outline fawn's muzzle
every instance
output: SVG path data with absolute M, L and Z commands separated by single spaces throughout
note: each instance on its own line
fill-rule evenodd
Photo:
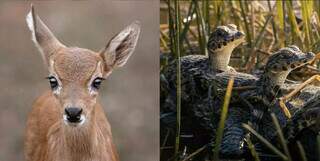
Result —
M 69 122 L 74 123 L 80 122 L 81 120 L 82 109 L 80 108 L 71 107 L 69 108 L 65 108 L 65 113 L 67 117 L 66 117 Z

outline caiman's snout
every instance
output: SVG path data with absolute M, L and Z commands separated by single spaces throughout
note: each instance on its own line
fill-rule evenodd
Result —
M 245 34 L 237 29 L 237 28 L 238 27 L 233 24 L 229 24 L 226 26 L 219 26 L 210 34 L 207 45 L 208 50 L 214 53 L 217 52 L 219 52 L 225 49 L 230 49 L 230 50 L 236 47 L 245 41 Z
M 312 52 L 308 52 L 307 54 L 306 52 L 306 57 L 309 61 L 313 61 L 315 57 L 315 54 Z
M 243 32 L 239 31 L 235 34 L 236 39 L 237 38 L 244 38 L 245 36 L 245 34 Z
M 237 40 L 240 40 L 244 38 L 245 36 L 245 34 L 244 33 L 240 31 L 236 31 L 235 33 L 229 35 L 225 40 L 225 41 L 230 42 L 230 45 L 233 41 Z
M 315 56 L 315 54 L 311 52 L 310 52 L 303 54 L 299 55 L 297 59 L 295 61 L 294 59 L 290 66 L 292 70 L 305 65 L 312 62 L 314 60 Z
M 307 52 L 307 53 L 300 57 L 300 62 L 299 60 L 300 64 L 300 65 L 304 65 L 308 63 L 309 63 L 314 60 L 315 56 L 316 55 L 312 52 Z
M 82 108 L 72 107 L 68 107 L 70 108 L 65 108 L 65 114 L 66 118 L 65 118 L 66 120 L 64 121 L 67 121 L 71 123 L 78 123 L 82 121 L 81 115 L 82 113 Z
M 245 41 L 244 37 L 245 39 L 245 34 L 243 32 L 239 31 L 235 32 L 232 36 L 231 34 L 231 41 L 229 41 L 231 45 L 232 44 L 233 44 L 237 46 L 238 45 Z

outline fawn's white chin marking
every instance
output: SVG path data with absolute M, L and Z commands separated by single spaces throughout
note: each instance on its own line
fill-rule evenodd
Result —
M 75 123 L 71 122 L 67 119 L 67 115 L 65 114 L 63 114 L 63 120 L 65 124 L 66 125 L 74 127 L 80 126 L 84 124 L 86 120 L 86 117 L 82 114 L 81 113 L 80 120 L 80 121 Z

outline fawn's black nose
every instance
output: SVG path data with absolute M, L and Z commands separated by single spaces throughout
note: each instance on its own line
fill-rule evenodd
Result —
M 65 114 L 67 115 L 67 119 L 68 121 L 73 123 L 80 122 L 82 110 L 81 108 L 69 107 L 71 108 L 65 108 Z

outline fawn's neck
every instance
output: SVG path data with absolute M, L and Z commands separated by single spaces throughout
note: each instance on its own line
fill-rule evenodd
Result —
M 220 70 L 221 71 L 226 71 L 228 70 L 228 66 L 232 52 L 234 48 L 232 47 L 228 47 L 221 51 L 217 52 L 211 52 L 209 53 L 209 57 L 212 69 L 214 71 Z

